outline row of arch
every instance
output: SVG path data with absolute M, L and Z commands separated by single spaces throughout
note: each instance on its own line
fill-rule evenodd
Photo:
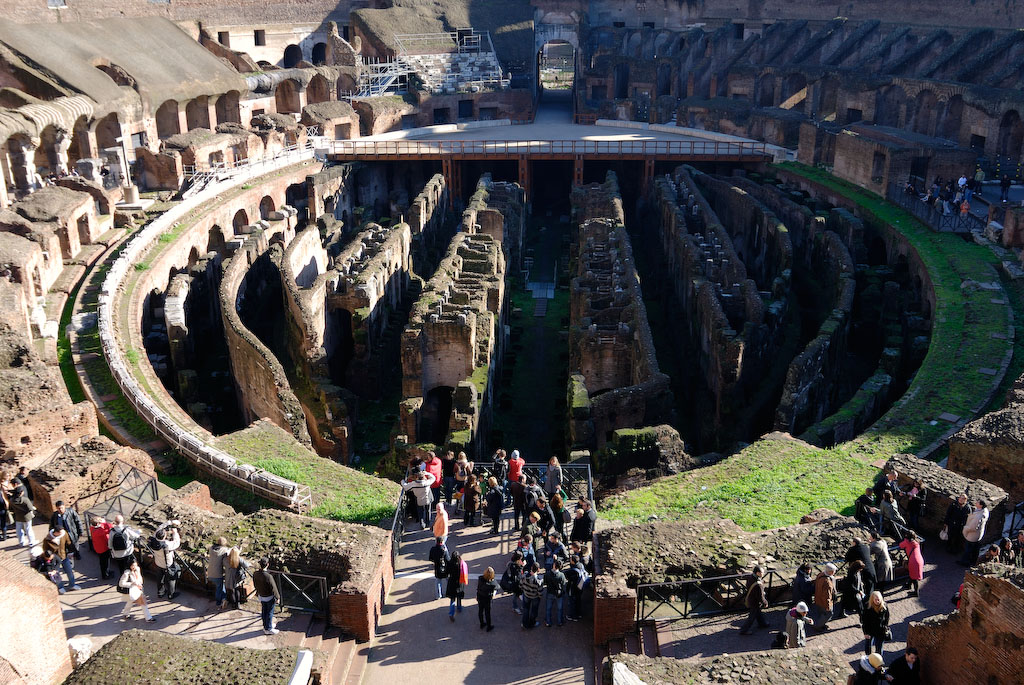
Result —
M 241 123 L 240 108 L 240 92 L 233 90 L 223 94 L 215 100 L 212 112 L 209 97 L 201 96 L 187 102 L 184 109 L 185 121 L 184 131 L 182 129 L 181 104 L 174 100 L 167 100 L 158 107 L 155 113 L 155 120 L 158 137 L 162 139 L 197 128 L 214 128 L 221 123 Z
M 304 58 L 301 46 L 297 44 L 289 44 L 284 50 L 282 62 L 283 67 L 288 68 L 296 67 Z M 325 42 L 317 42 L 312 47 L 309 61 L 315 66 L 322 66 L 326 64 L 326 50 L 327 46 Z

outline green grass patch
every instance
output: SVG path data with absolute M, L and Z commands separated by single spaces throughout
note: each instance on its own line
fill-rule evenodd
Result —
M 347 467 L 315 454 L 292 437 L 289 433 L 264 420 L 245 429 L 216 439 L 216 446 L 240 460 L 297 483 L 310 486 L 315 504 L 310 515 L 339 521 L 375 524 L 394 513 L 398 486 L 394 482 L 378 478 Z
M 76 371 L 72 354 L 71 343 L 67 333 L 67 328 L 70 324 L 75 302 L 82 284 L 78 284 L 70 294 L 61 313 L 57 342 L 57 358 L 62 378 L 71 400 L 76 403 L 87 400 L 86 395 Z

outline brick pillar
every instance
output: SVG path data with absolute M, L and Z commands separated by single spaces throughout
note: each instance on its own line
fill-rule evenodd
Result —
M 189 129 L 186 111 L 186 106 L 179 102 L 178 107 L 179 133 L 186 133 Z
M 208 112 L 209 126 L 211 130 L 215 130 L 218 122 L 217 120 L 216 107 L 216 101 L 212 99 L 208 98 L 208 103 L 207 108 Z

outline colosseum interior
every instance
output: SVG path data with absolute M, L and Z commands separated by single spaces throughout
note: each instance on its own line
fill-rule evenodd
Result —
M 559 683 L 871 683 L 860 621 L 837 608 L 830 630 L 774 650 L 795 621 L 797 567 L 836 562 L 847 576 L 853 541 L 878 530 L 892 578 L 867 572 L 889 605 L 884 660 L 897 682 L 1013 684 L 1024 670 L 1024 356 L 1016 346 L 1024 321 L 1024 7 L 996 0 L 825 3 L 703 0 L 345 0 L 6 0 L 0 30 L 0 466 L 4 481 L 0 557 L 0 683 L 273 683 L 333 685 L 420 682 Z M 524 489 L 510 482 L 473 522 L 452 462 L 429 458 L 464 453 L 487 485 L 498 449 L 523 456 L 523 474 L 563 502 L 544 526 L 584 545 L 585 581 L 570 573 L 566 627 L 530 629 L 503 584 L 477 632 L 474 587 L 489 565 L 500 579 L 517 544 Z M 118 514 L 134 532 L 150 623 L 122 619 L 121 574 L 103 577 L 114 538 L 92 523 Z M 408 479 L 424 462 L 451 519 L 421 526 Z M 439 534 L 467 564 L 467 589 L 457 564 L 435 588 L 431 551 Z M 176 593 L 163 589 L 167 555 L 154 536 L 170 520 L 179 531 Z M 218 594 L 237 570 L 210 551 L 222 535 L 250 565 L 235 596 Z M 762 568 L 768 630 L 746 637 L 762 610 L 747 609 L 754 566 Z M 988 512 L 965 549 L 956 501 L 961 495 Z M 280 597 L 264 603 L 252 579 L 262 559 Z M 51 527 L 81 533 L 80 557 L 52 542 Z M 922 572 L 899 544 L 913 532 L 920 541 Z M 919 656 L 910 681 L 894 662 L 912 647 Z M 551 626 L 555 591 L 545 589 L 538 618 Z M 877 500 L 892 471 L 895 517 Z M 541 576 L 544 571 L 557 551 L 539 544 Z M 261 624 L 260 609 L 274 605 L 278 624 Z M 876 510 L 854 504 L 873 485 Z

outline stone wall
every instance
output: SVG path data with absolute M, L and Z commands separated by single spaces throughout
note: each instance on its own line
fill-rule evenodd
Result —
M 486 233 L 500 243 L 506 255 L 506 261 L 509 269 L 515 271 L 520 270 L 525 230 L 526 208 L 526 192 L 518 183 L 493 181 L 490 173 L 485 173 L 478 182 L 476 191 L 472 195 L 462 216 L 461 230 L 467 233 Z
M 1024 414 L 1024 375 L 1014 383 L 1008 394 L 1006 406 L 980 417 L 969 423 L 949 439 L 949 468 L 972 478 L 982 478 L 1004 488 L 1014 502 L 1024 500 L 1024 431 L 1021 418 Z
M 969 479 L 951 468 L 943 468 L 936 463 L 907 454 L 898 454 L 889 459 L 884 468 L 888 470 L 897 469 L 899 487 L 910 487 L 915 479 L 921 480 L 927 492 L 924 509 L 920 515 L 918 531 L 927 536 L 937 536 L 942 527 L 946 511 L 960 494 L 967 494 L 969 504 L 982 498 L 991 511 L 983 543 L 998 539 L 1002 534 L 1005 518 L 1010 512 L 1012 503 L 1004 490 L 985 481 Z
M 451 448 L 482 457 L 483 440 L 489 425 L 493 393 L 493 382 L 498 373 L 506 340 L 505 327 L 507 316 L 505 285 L 506 264 L 501 244 L 487 233 L 468 234 L 459 231 L 452 240 L 445 257 L 413 307 L 401 343 L 402 377 L 402 401 L 399 412 L 399 438 L 406 443 L 424 442 L 441 435 Z M 436 394 L 451 392 L 451 413 L 447 416 L 438 415 L 438 408 L 448 406 Z
M 62 500 L 82 514 L 94 505 L 112 498 L 120 492 L 119 486 L 131 467 L 152 478 L 156 477 L 153 461 L 145 452 L 129 447 L 121 446 L 102 436 L 95 436 L 84 440 L 76 446 L 70 445 L 40 466 L 30 471 L 35 505 L 42 516 L 49 517 L 55 509 L 54 502 Z M 130 484 L 136 484 L 136 479 L 131 479 Z
M 0 574 L 5 579 L 0 585 L 0 610 L 7 619 L 0 622 L 0 675 L 6 665 L 14 679 L 5 682 L 29 685 L 47 685 L 61 683 L 72 669 L 60 601 L 55 585 L 44 576 L 25 565 L 19 555 L 3 550 L 0 554 Z
M 687 683 L 691 685 L 700 685 L 740 683 L 751 685 L 775 685 L 779 683 L 813 682 L 819 685 L 847 685 L 850 674 L 849 660 L 835 649 L 810 646 L 806 648 L 781 650 L 759 651 L 711 656 L 684 661 L 676 658 L 644 656 L 622 653 L 611 657 L 610 667 L 619 678 L 626 671 L 642 683 Z M 621 682 L 617 678 L 613 683 Z
M 943 617 L 933 617 L 909 624 L 907 644 L 920 650 L 923 682 L 967 682 L 992 684 L 1018 682 L 1024 669 L 1024 640 L 1019 627 L 1024 623 L 1024 579 L 1021 570 L 995 564 L 990 564 L 968 571 L 965 576 L 959 609 Z
M 569 363 L 570 367 L 570 439 L 573 449 L 601 449 L 616 429 L 658 424 L 669 421 L 673 413 L 673 400 L 668 377 L 660 371 L 633 256 L 631 241 L 622 223 L 621 200 L 615 175 L 610 171 L 605 183 L 581 187 L 573 193 L 573 218 L 589 216 L 576 226 L 575 247 L 577 270 L 570 287 Z M 608 465 L 611 471 L 625 471 L 631 464 Z

